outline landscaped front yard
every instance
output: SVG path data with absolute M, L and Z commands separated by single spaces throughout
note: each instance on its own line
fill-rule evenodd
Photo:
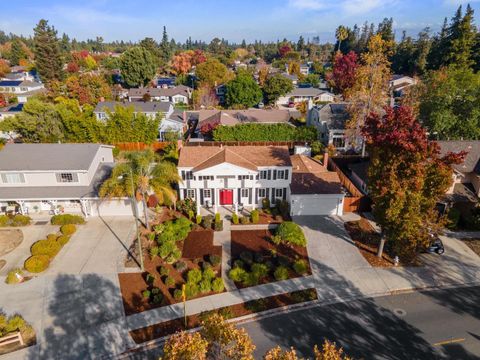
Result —
M 242 288 L 296 277 L 311 274 L 311 271 L 306 247 L 277 241 L 275 231 L 265 230 L 239 230 L 231 232 L 231 242 L 232 268 L 229 272 L 229 276 L 235 283 L 238 288 Z
M 128 315 L 175 303 L 182 302 L 182 285 L 185 284 L 185 296 L 189 299 L 205 296 L 224 291 L 224 286 L 221 277 L 221 246 L 213 246 L 213 231 L 194 225 L 187 218 L 181 217 L 175 220 L 169 220 L 161 224 L 154 225 L 154 231 L 142 230 L 144 266 L 145 271 L 141 273 L 119 273 L 119 279 L 125 311 Z

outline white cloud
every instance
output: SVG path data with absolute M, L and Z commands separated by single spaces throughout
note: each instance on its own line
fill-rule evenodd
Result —
M 289 2 L 289 6 L 297 9 L 304 10 L 321 10 L 331 6 L 331 3 L 327 1 L 321 0 L 290 0 Z

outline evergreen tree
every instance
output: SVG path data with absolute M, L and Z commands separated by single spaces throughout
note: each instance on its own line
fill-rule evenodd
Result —
M 162 60 L 166 63 L 170 60 L 171 54 L 171 45 L 168 39 L 168 35 L 166 30 L 166 26 L 163 26 L 163 32 L 162 39 L 160 43 L 161 56 Z
M 448 21 L 445 17 L 440 33 L 435 36 L 434 37 L 432 42 L 430 51 L 427 57 L 428 69 L 439 69 L 444 63 L 446 55 L 445 55 L 447 47 L 448 37 L 447 39 L 448 31 Z
M 36 68 L 43 81 L 48 83 L 53 80 L 62 80 L 63 76 L 63 62 L 60 50 L 59 42 L 57 36 L 57 32 L 53 26 L 49 26 L 47 20 L 41 19 L 34 29 L 34 48 Z
M 449 51 L 447 55 L 447 63 L 460 67 L 471 67 L 474 63 L 472 58 L 476 37 L 476 29 L 473 23 L 474 19 L 474 10 L 468 5 L 464 16 L 462 18 L 462 8 L 460 5 L 451 25 L 449 37 Z
M 23 48 L 23 44 L 20 40 L 19 38 L 14 38 L 11 44 L 11 49 L 9 58 L 11 66 L 19 65 L 19 61 L 26 58 L 27 56 Z
M 156 73 L 156 61 L 152 54 L 146 49 L 140 46 L 138 46 L 130 49 L 123 53 L 120 59 L 121 64 L 120 67 L 123 78 L 126 84 L 131 87 L 144 86 L 151 80 L 152 80 Z

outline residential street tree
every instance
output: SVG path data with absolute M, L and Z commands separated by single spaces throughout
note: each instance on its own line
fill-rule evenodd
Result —
M 283 96 L 293 90 L 293 86 L 292 81 L 280 74 L 275 74 L 275 75 L 268 77 L 264 84 L 263 91 L 265 99 L 268 104 L 273 104 L 278 100 L 280 96 Z
M 156 73 L 156 62 L 154 57 L 149 50 L 139 46 L 133 47 L 123 53 L 120 59 L 120 67 L 124 81 L 129 87 L 145 86 L 148 82 L 152 80 Z
M 233 74 L 229 71 L 225 65 L 215 58 L 210 58 L 204 62 L 198 65 L 196 69 L 196 74 L 198 81 L 202 84 L 206 84 L 212 88 L 225 83 L 233 78 Z
M 338 43 L 337 52 L 341 52 L 341 47 L 342 41 L 346 40 L 348 36 L 348 29 L 344 26 L 340 25 L 336 30 L 335 35 Z
M 25 59 L 27 58 L 27 54 L 25 52 L 23 48 L 24 44 L 21 42 L 19 38 L 14 38 L 14 39 L 11 44 L 10 57 L 9 55 L 10 65 L 12 66 L 19 65 L 19 63 L 21 59 Z
M 110 87 L 102 75 L 97 75 L 90 73 L 83 73 L 78 75 L 72 75 L 67 78 L 65 82 L 67 94 L 66 95 L 71 98 L 77 99 L 81 105 L 89 104 L 94 106 L 101 100 L 109 100 L 112 96 L 112 92 Z
M 333 68 L 330 79 L 329 79 L 333 86 L 336 93 L 341 93 L 346 99 L 348 92 L 353 86 L 356 80 L 356 72 L 359 65 L 358 62 L 358 57 L 356 53 L 351 51 L 347 54 L 343 54 L 339 52 L 336 53 Z
M 48 83 L 53 80 L 63 80 L 63 61 L 60 48 L 60 43 L 57 37 L 57 32 L 53 27 L 49 25 L 47 20 L 41 19 L 34 29 L 34 46 L 35 62 L 38 73 L 44 82 Z
M 199 108 L 203 106 L 204 108 L 209 109 L 216 107 L 219 104 L 218 99 L 215 93 L 215 90 L 208 85 L 204 84 L 199 86 L 196 90 L 194 90 L 192 95 L 193 101 L 195 108 Z
M 378 35 L 372 36 L 368 44 L 368 51 L 360 56 L 362 64 L 355 70 L 355 80 L 352 87 L 346 93 L 350 103 L 348 110 L 350 115 L 350 120 L 347 126 L 351 129 L 353 141 L 357 140 L 363 126 L 367 117 L 371 112 L 380 113 L 383 107 L 387 105 L 389 94 L 389 82 L 391 74 L 388 50 L 389 44 Z M 362 143 L 362 156 L 365 156 L 365 147 Z
M 260 88 L 253 77 L 248 72 L 244 71 L 240 71 L 234 80 L 232 80 L 226 84 L 226 96 L 225 100 L 228 107 L 233 108 L 238 107 L 243 108 L 247 108 L 256 105 L 261 101 L 263 96 Z
M 427 77 L 420 95 L 420 118 L 422 122 L 428 129 L 431 134 L 440 139 L 480 139 L 480 113 L 478 109 L 480 102 L 480 73 L 474 73 L 471 69 L 467 68 L 449 67 L 430 73 Z
M 373 212 L 376 221 L 381 227 L 382 237 L 377 256 L 382 257 L 385 240 L 393 251 L 393 255 L 397 255 L 404 261 L 412 261 L 423 246 L 427 246 L 431 238 L 430 233 L 436 234 L 443 225 L 443 218 L 439 218 L 435 208 L 440 197 L 444 195 L 452 181 L 451 163 L 459 163 L 464 154 L 450 154 L 440 159 L 438 144 L 428 141 L 426 131 L 414 117 L 410 108 L 406 107 L 392 108 L 386 107 L 384 116 L 372 113 L 368 116 L 362 132 L 366 140 L 370 157 L 370 165 L 368 171 L 368 191 L 373 203 Z

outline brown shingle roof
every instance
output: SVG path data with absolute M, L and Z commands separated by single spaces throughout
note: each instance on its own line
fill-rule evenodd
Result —
M 292 194 L 340 194 L 342 193 L 340 180 L 336 172 L 331 172 L 324 168 L 321 164 L 310 158 L 304 155 L 291 155 L 292 169 L 292 182 L 290 186 Z
M 179 159 L 178 167 L 183 167 L 194 168 L 194 170 L 199 170 L 213 166 L 225 162 L 240 166 L 246 168 L 255 170 L 260 166 L 291 166 L 290 157 L 288 147 L 284 146 L 189 146 L 181 148 Z
M 199 126 L 201 126 L 207 123 L 225 125 L 235 125 L 241 123 L 289 123 L 290 119 L 296 119 L 301 117 L 301 113 L 296 110 L 259 109 L 250 109 L 246 110 L 202 110 L 198 111 Z
M 480 174 L 480 140 L 464 141 L 456 140 L 451 141 L 439 141 L 437 142 L 440 147 L 441 156 L 451 152 L 454 153 L 458 153 L 462 151 L 466 151 L 467 153 L 463 162 L 457 165 L 453 165 L 453 168 L 458 171 L 464 173 L 475 172 Z

